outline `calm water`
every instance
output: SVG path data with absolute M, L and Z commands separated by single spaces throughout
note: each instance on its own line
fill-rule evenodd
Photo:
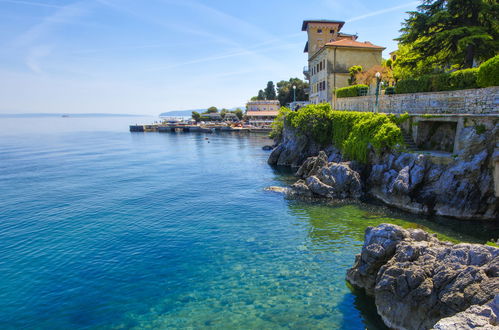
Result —
M 155 119 L 116 118 L 112 119 L 80 118 L 2 119 L 0 139 L 0 328 L 72 329 L 77 328 L 229 328 L 282 329 L 286 328 L 383 329 L 370 300 L 348 288 L 344 280 L 346 270 L 352 263 L 361 246 L 365 227 L 385 222 L 430 229 L 450 240 L 483 241 L 495 233 L 475 225 L 472 233 L 463 222 L 450 222 L 454 230 L 445 229 L 439 222 L 450 223 L 444 220 L 431 221 L 395 212 L 379 206 L 309 204 L 285 200 L 281 195 L 263 190 L 267 186 L 284 185 L 293 180 L 288 173 L 271 168 L 265 163 L 269 153 L 260 148 L 268 142 L 265 137 L 254 135 L 226 135 L 129 133 L 126 125 L 137 122 L 150 122 Z

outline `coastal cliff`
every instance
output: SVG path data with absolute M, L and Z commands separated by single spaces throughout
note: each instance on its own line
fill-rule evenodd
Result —
M 365 241 L 360 254 L 356 256 L 355 264 L 347 273 L 347 281 L 356 286 L 365 289 L 366 293 L 374 296 L 378 313 L 383 319 L 386 325 L 394 329 L 465 329 L 475 327 L 486 329 L 496 329 L 499 325 L 497 317 L 499 316 L 499 248 L 477 244 L 455 244 L 440 241 L 433 236 L 419 229 L 404 229 L 395 225 L 383 224 L 376 227 L 367 227 L 365 234 Z
M 269 157 L 268 163 L 272 165 L 283 165 L 298 168 L 297 175 L 300 179 L 290 188 L 286 190 L 288 196 L 295 198 L 359 198 L 363 196 L 373 197 L 389 205 L 417 214 L 448 216 L 462 219 L 499 220 L 499 202 L 494 189 L 494 152 L 497 148 L 499 129 L 495 122 L 491 122 L 486 130 L 471 126 L 461 129 L 459 138 L 460 148 L 458 153 L 453 155 L 413 150 L 409 151 L 402 148 L 384 149 L 376 152 L 371 145 L 367 145 L 367 162 L 353 161 L 331 143 L 326 144 L 317 142 L 310 136 L 302 134 L 285 122 L 281 139 Z

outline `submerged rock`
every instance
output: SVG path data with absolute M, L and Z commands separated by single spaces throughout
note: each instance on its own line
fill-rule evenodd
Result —
M 347 273 L 347 280 L 354 285 L 365 289 L 368 294 L 374 295 L 378 312 L 389 327 L 396 329 L 431 329 L 440 319 L 453 316 L 475 305 L 482 306 L 489 303 L 499 291 L 499 248 L 476 244 L 455 244 L 440 241 L 432 235 L 418 229 L 407 230 L 395 225 L 383 224 L 376 227 L 367 227 L 365 235 L 365 241 L 360 255 L 356 257 L 355 264 Z

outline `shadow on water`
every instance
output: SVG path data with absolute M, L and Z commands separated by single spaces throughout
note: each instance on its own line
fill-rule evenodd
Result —
M 367 295 L 363 289 L 357 288 L 347 283 L 346 284 L 349 289 L 350 289 L 351 293 L 345 295 L 343 302 L 339 304 L 339 309 L 342 310 L 343 306 L 347 306 L 351 304 L 353 299 L 353 304 L 360 313 L 361 318 L 365 329 L 370 330 L 387 330 L 389 329 L 384 323 L 382 319 L 377 312 L 375 304 L 374 297 Z M 343 323 L 343 328 L 347 329 L 350 322 L 348 315 L 349 315 L 347 310 L 342 314 L 346 316 Z

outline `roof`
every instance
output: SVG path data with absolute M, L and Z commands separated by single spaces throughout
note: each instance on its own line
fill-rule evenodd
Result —
M 363 42 L 359 42 L 351 39 L 342 39 L 335 41 L 326 43 L 325 45 L 328 46 L 342 47 L 363 48 L 368 48 L 384 50 L 386 48 L 384 47 L 378 46 L 373 44 L 368 41 Z
M 246 115 L 249 117 L 253 117 L 270 116 L 277 116 L 279 112 L 280 111 L 247 111 Z
M 340 30 L 345 23 L 344 21 L 330 20 L 304 20 L 302 26 L 302 31 L 306 31 L 309 23 L 315 23 L 334 24 L 340 24 L 339 28 Z

